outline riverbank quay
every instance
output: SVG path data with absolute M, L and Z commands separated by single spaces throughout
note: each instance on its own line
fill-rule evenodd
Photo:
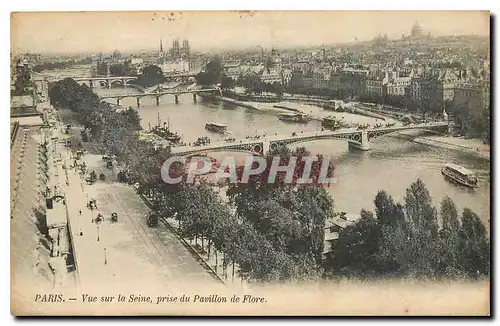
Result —
M 485 144 L 479 139 L 466 139 L 463 137 L 441 136 L 434 135 L 426 136 L 420 136 L 414 131 L 404 131 L 397 134 L 416 143 L 434 147 L 453 150 L 465 153 L 488 160 L 490 160 L 491 152 L 490 145 Z
M 481 140 L 477 139 L 467 139 L 456 137 L 432 136 L 428 136 L 426 137 L 416 137 L 413 141 L 417 143 L 422 144 L 438 147 L 455 150 L 463 152 L 486 159 L 486 160 L 490 160 L 491 150 L 489 145 L 485 145 Z
M 209 99 L 222 101 L 223 102 L 243 107 L 256 110 L 260 110 L 258 108 L 253 105 L 227 97 L 218 95 L 207 94 L 199 93 L 198 96 Z

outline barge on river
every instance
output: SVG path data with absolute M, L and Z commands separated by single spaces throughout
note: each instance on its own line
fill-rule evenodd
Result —
M 311 119 L 308 115 L 299 113 L 292 114 L 288 113 L 283 113 L 278 116 L 278 119 L 285 122 L 305 123 L 308 123 Z
M 224 134 L 225 133 L 227 129 L 227 125 L 219 123 L 215 123 L 209 122 L 211 123 L 206 123 L 205 128 L 206 130 L 210 131 Z
M 475 174 L 470 170 L 458 165 L 450 163 L 446 163 L 442 168 L 441 171 L 444 176 L 449 179 L 455 182 L 468 187 L 473 188 L 477 187 L 477 178 Z

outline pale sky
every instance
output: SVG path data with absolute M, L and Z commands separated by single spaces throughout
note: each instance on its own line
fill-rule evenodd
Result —
M 356 37 L 360 40 L 368 40 L 379 34 L 387 33 L 388 37 L 392 39 L 401 37 L 402 33 L 408 35 L 413 25 L 417 20 L 425 33 L 429 32 L 435 35 L 462 35 L 466 34 L 489 35 L 489 12 L 485 11 L 314 11 L 264 11 L 254 12 L 253 16 L 243 12 L 190 12 L 76 12 L 14 13 L 11 17 L 11 47 L 13 52 L 104 52 L 108 52 L 117 49 L 123 52 L 157 48 L 161 37 L 165 48 L 169 48 L 173 38 L 189 39 L 190 45 L 194 51 L 215 48 L 239 48 L 261 44 L 264 48 L 299 45 L 315 45 L 351 42 Z

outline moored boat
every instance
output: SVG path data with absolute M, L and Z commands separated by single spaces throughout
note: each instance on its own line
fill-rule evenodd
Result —
M 213 132 L 224 133 L 225 133 L 227 129 L 227 125 L 219 123 L 206 123 L 205 128 L 205 129 Z
M 308 116 L 309 115 L 299 113 L 293 114 L 285 113 L 278 115 L 278 119 L 282 121 L 288 122 L 305 123 L 306 123 L 312 119 Z
M 477 187 L 477 178 L 475 174 L 470 170 L 459 165 L 450 163 L 446 163 L 442 168 L 441 171 L 444 176 L 462 185 L 473 188 Z
M 170 131 L 170 128 L 169 123 L 165 122 L 161 126 L 161 122 L 158 114 L 158 124 L 152 128 L 150 128 L 150 132 L 168 141 L 173 144 L 177 143 L 181 140 L 181 136 L 176 132 L 174 132 Z
M 210 144 L 210 139 L 208 137 L 204 136 L 205 137 L 200 137 L 192 144 L 195 146 L 202 146 Z

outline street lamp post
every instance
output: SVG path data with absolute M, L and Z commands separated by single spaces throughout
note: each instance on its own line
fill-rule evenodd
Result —
M 104 248 L 104 264 L 107 265 L 107 261 L 106 248 Z
M 100 241 L 99 232 L 99 224 L 97 224 L 97 241 Z

